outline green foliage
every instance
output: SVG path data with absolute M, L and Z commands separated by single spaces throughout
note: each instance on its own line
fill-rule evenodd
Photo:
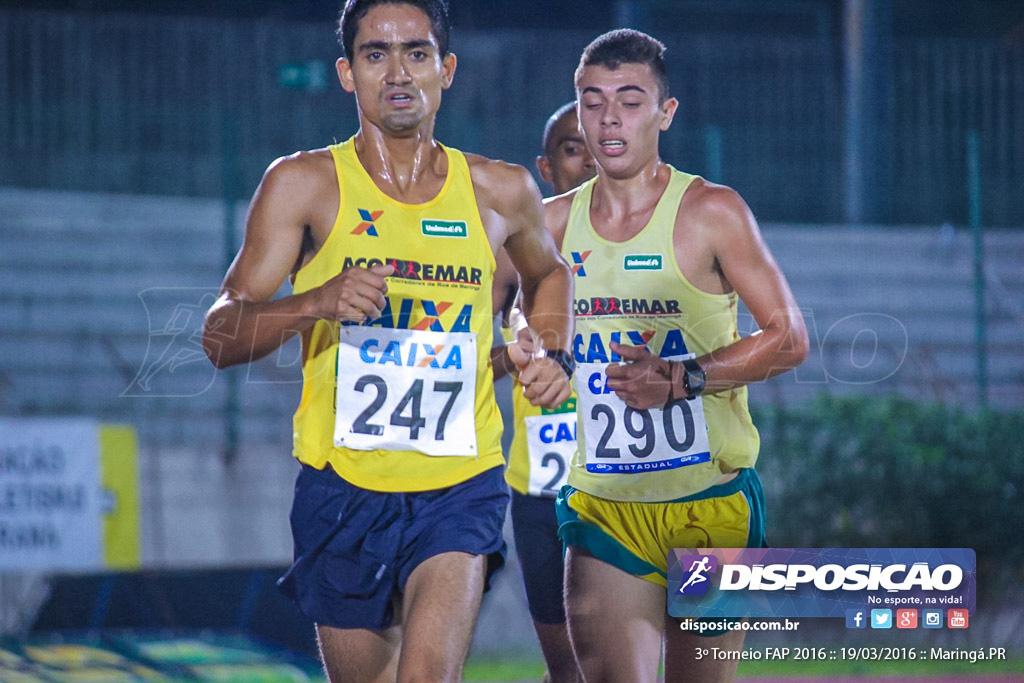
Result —
M 940 405 L 916 403 L 895 397 L 825 397 L 806 407 L 760 410 L 754 419 L 762 429 L 763 441 L 758 467 L 767 493 L 769 543 L 778 547 L 972 547 L 978 555 L 979 591 L 1020 584 L 1024 545 L 1024 415 L 993 412 L 970 413 Z

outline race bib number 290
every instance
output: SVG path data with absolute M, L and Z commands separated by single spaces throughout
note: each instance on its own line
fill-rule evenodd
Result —
M 477 353 L 475 334 L 389 329 L 343 325 L 339 344 L 334 445 L 359 450 L 412 450 L 435 456 L 468 456 L 477 454 L 475 418 L 476 370 Z
M 582 425 L 584 430 L 586 471 L 597 473 L 637 473 L 676 468 L 710 461 L 710 450 L 702 398 L 698 396 L 692 400 L 677 399 L 660 408 L 637 410 L 629 407 L 612 391 L 606 388 L 605 364 L 583 363 L 577 365 L 576 379 Z

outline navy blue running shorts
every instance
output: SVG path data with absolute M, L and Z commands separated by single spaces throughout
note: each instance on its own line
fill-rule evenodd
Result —
M 555 511 L 555 499 L 526 495 L 512 490 L 511 513 L 514 538 L 523 578 L 530 614 L 535 622 L 546 624 L 563 624 L 566 620 L 563 599 L 564 569 L 562 541 L 558 538 L 558 522 Z
M 290 517 L 294 544 L 294 563 L 278 581 L 282 593 L 294 601 L 306 616 L 318 624 L 342 628 L 386 629 L 394 621 L 394 596 L 402 593 L 411 572 L 425 560 L 442 553 L 455 551 L 487 556 L 486 591 L 492 574 L 504 565 L 506 546 L 501 533 L 509 495 L 501 467 L 492 468 L 462 483 L 443 489 L 411 493 L 386 493 L 361 489 L 340 478 L 329 466 L 322 470 L 303 465 L 295 483 L 295 495 Z

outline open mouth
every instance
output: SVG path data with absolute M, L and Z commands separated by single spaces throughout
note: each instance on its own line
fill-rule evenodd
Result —
M 614 154 L 622 151 L 625 149 L 626 145 L 625 141 L 616 139 L 600 140 L 600 145 L 601 149 L 608 153 Z
M 410 94 L 402 92 L 395 92 L 397 93 L 392 93 L 387 96 L 387 101 L 392 104 L 401 106 L 410 104 L 413 102 L 413 98 Z

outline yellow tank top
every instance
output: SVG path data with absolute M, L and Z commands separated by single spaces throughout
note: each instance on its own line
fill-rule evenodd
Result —
M 492 340 L 491 286 L 496 263 L 480 218 L 467 162 L 461 152 L 446 147 L 448 174 L 439 194 L 428 202 L 409 206 L 381 193 L 356 157 L 353 139 L 330 147 L 340 185 L 340 209 L 329 236 L 316 256 L 295 274 L 293 292 L 308 292 L 349 267 L 392 264 L 396 270 L 388 279 L 387 305 L 380 318 L 358 326 L 320 320 L 302 334 L 303 393 L 294 417 L 294 457 L 320 470 L 329 464 L 341 476 L 358 487 L 387 492 L 425 491 L 454 485 L 504 462 L 500 443 L 502 423 L 495 399 L 489 356 Z
M 577 425 L 576 418 L 576 393 L 555 409 L 546 409 L 532 404 L 523 394 L 523 387 L 513 375 L 512 403 L 514 432 L 508 455 L 508 467 L 504 476 L 510 487 L 522 494 L 553 498 L 567 481 L 569 466 L 575 454 Z M 507 343 L 515 337 L 506 327 L 501 331 Z
M 603 498 L 644 502 L 668 501 L 699 492 L 713 484 L 723 471 L 755 465 L 760 439 L 748 412 L 746 387 L 702 396 L 691 401 L 679 400 L 662 410 L 634 411 L 604 387 L 604 367 L 621 359 L 610 350 L 610 342 L 647 347 L 653 353 L 670 360 L 702 355 L 737 340 L 737 294 L 715 295 L 698 290 L 684 278 L 674 257 L 673 235 L 675 220 L 683 194 L 696 177 L 672 169 L 671 179 L 648 224 L 634 237 L 618 244 L 599 237 L 590 222 L 591 197 L 596 178 L 581 186 L 573 201 L 561 251 L 574 271 L 576 328 L 573 350 L 578 365 L 575 380 L 579 400 L 578 451 L 570 469 L 569 485 Z

